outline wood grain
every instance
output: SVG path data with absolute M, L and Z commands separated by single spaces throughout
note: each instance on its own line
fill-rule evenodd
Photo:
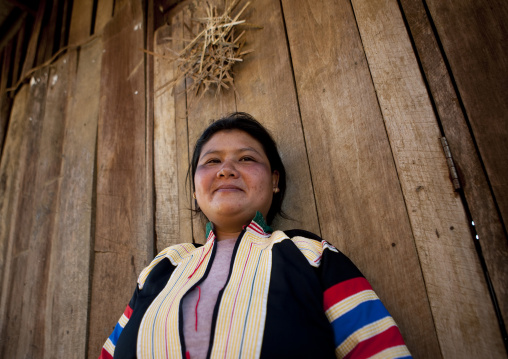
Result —
M 0 75 L 0 157 L 1 155 L 4 141 L 8 123 L 12 101 L 11 94 L 6 92 L 6 90 L 9 85 L 9 74 L 12 73 L 11 66 L 12 68 L 11 56 L 12 58 L 13 45 L 13 41 L 10 41 L 5 47 L 1 54 L 2 62 L 1 60 Z
M 454 88 L 444 60 L 440 51 L 439 46 L 422 2 L 411 0 L 401 0 L 405 16 L 409 25 L 425 75 L 428 84 L 439 116 L 439 120 L 442 126 L 453 156 L 455 164 L 460 175 L 464 193 L 478 232 L 482 249 L 497 297 L 500 304 L 503 317 L 508 319 L 508 265 L 508 241 L 490 189 L 477 152 Z
M 415 357 L 441 358 L 440 350 L 422 276 L 413 236 L 389 143 L 351 5 L 348 1 L 317 1 L 282 1 L 282 2 L 308 154 L 322 234 L 323 238 L 332 243 L 351 258 L 369 280 L 399 326 L 409 348 Z
M 25 57 L 23 64 L 22 72 L 20 77 L 24 77 L 24 76 L 34 65 L 35 58 L 38 46 L 40 32 L 41 30 L 45 8 L 46 0 L 40 0 L 39 5 L 37 13 L 32 30 Z
M 19 198 L 14 200 L 15 206 L 12 210 L 12 218 L 8 232 L 8 241 L 0 310 L 2 321 L 2 338 L 4 338 L 0 352 L 1 357 L 40 357 L 43 344 L 41 336 L 43 330 L 34 333 L 35 327 L 39 328 L 43 317 L 37 314 L 38 305 L 44 302 L 43 289 L 47 279 L 45 275 L 48 241 L 39 237 L 39 233 L 43 235 L 48 235 L 48 212 L 53 204 L 41 198 L 43 182 L 47 179 L 40 163 L 46 159 L 40 153 L 43 127 L 48 75 L 48 68 L 35 73 L 31 81 L 25 108 L 22 113 L 22 121 L 25 122 L 20 145 L 18 174 L 15 174 L 19 188 Z
M 54 220 L 58 195 L 60 170 L 62 159 L 61 153 L 65 123 L 65 111 L 67 100 L 66 87 L 68 83 L 69 63 L 63 58 L 48 72 L 47 68 L 36 74 L 32 80 L 33 96 L 29 102 L 25 119 L 29 124 L 24 135 L 27 139 L 27 146 L 21 192 L 22 196 L 17 209 L 14 227 L 15 239 L 10 252 L 11 261 L 9 265 L 10 275 L 4 284 L 9 286 L 6 308 L 5 328 L 6 339 L 2 352 L 2 357 L 44 357 L 45 339 L 47 332 L 45 311 L 41 310 L 47 303 L 48 272 L 50 264 L 51 239 L 54 232 Z M 61 82 L 54 81 L 55 76 L 63 78 Z
M 12 111 L 10 117 L 9 126 L 3 149 L 0 166 L 0 198 L 2 198 L 0 210 L 0 287 L 2 290 L 0 297 L 0 315 L 2 319 L 0 327 L 0 336 L 4 339 L 4 327 L 6 320 L 5 306 L 10 283 L 9 280 L 10 264 L 12 259 L 11 252 L 15 234 L 12 229 L 15 227 L 16 215 L 16 211 L 18 207 L 18 203 L 21 199 L 21 181 L 23 177 L 23 169 L 24 151 L 26 144 L 24 134 L 28 125 L 25 115 L 29 92 L 29 85 L 23 85 L 13 101 Z
M 508 3 L 504 1 L 465 1 L 458 3 L 451 1 L 439 1 L 431 0 L 426 2 L 437 30 L 465 109 L 484 165 L 506 230 L 508 226 L 508 155 L 508 122 L 505 117 L 508 112 L 508 48 L 504 44 L 508 35 L 506 20 L 508 16 Z
M 319 226 L 305 143 L 292 71 L 287 45 L 283 20 L 279 2 L 269 0 L 255 1 L 244 13 L 249 22 L 264 27 L 260 30 L 248 30 L 245 36 L 247 42 L 246 49 L 254 49 L 253 53 L 247 55 L 244 62 L 237 65 L 236 70 L 235 84 L 237 91 L 237 110 L 250 113 L 269 129 L 277 142 L 281 156 L 287 172 L 287 189 L 283 210 L 292 218 L 289 220 L 278 217 L 273 226 L 278 229 L 286 229 L 299 228 L 321 235 Z
M 147 213 L 152 194 L 146 182 L 147 161 L 146 156 L 145 82 L 144 73 L 143 37 L 141 4 L 134 0 L 123 7 L 105 27 L 103 37 L 104 45 L 101 74 L 97 154 L 97 204 L 92 283 L 88 354 L 90 358 L 97 357 L 101 347 L 109 335 L 128 302 L 135 287 L 137 277 L 142 269 L 153 257 L 153 242 L 152 229 L 150 225 L 154 213 Z
M 68 43 L 71 45 L 75 45 L 84 43 L 88 39 L 90 35 L 92 20 L 93 5 L 93 1 L 85 0 L 74 0 L 72 3 L 72 12 L 70 25 L 69 32 Z
M 95 22 L 94 34 L 98 34 L 102 33 L 105 26 L 111 19 L 113 14 L 113 8 L 114 0 L 98 0 L 97 7 L 97 13 L 96 17 Z
M 178 154 L 176 145 L 177 141 L 175 117 L 175 98 L 171 88 L 167 86 L 174 76 L 173 68 L 174 64 L 167 58 L 155 57 L 154 62 L 155 67 L 154 120 L 154 176 L 156 199 L 155 226 L 157 238 L 157 252 L 173 244 L 181 243 L 180 226 L 178 171 Z M 170 57 L 173 53 L 169 50 L 172 46 L 170 25 L 165 25 L 157 30 L 155 34 L 155 53 Z
M 176 145 L 177 157 L 178 201 L 179 230 L 181 242 L 192 242 L 193 238 L 191 214 L 191 193 L 190 181 L 187 181 L 187 175 L 189 167 L 189 136 L 187 120 L 187 100 L 185 80 L 181 80 L 175 87 L 173 91 L 174 96 L 175 112 Z M 171 21 L 174 50 L 178 51 L 183 48 L 184 28 L 183 24 L 184 18 L 183 12 L 178 12 Z M 176 64 L 174 64 L 173 73 L 176 71 Z
M 45 340 L 45 357 L 74 358 L 86 358 L 88 305 L 90 281 L 89 274 L 91 270 L 90 259 L 95 208 L 93 208 L 93 190 L 98 113 L 99 105 L 101 58 L 102 54 L 102 42 L 98 39 L 80 48 L 79 64 L 76 70 L 77 52 L 69 53 L 69 60 L 74 62 L 73 77 L 68 79 L 69 85 L 73 85 L 68 93 L 68 109 L 62 153 L 63 160 L 60 173 L 60 188 L 55 216 L 55 231 L 52 240 L 48 281 L 48 299 L 45 306 L 47 334 Z M 55 81 L 65 81 L 64 77 Z
M 353 0 L 352 3 L 390 141 L 413 231 L 443 357 L 502 357 L 506 354 L 478 259 L 476 255 L 464 210 L 459 196 L 454 193 L 450 180 L 445 158 L 439 142 L 440 133 L 396 0 L 371 1 Z

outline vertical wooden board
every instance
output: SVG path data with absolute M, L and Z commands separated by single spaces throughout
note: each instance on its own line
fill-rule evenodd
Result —
M 282 1 L 282 2 L 310 165 L 322 235 L 350 257 L 370 281 L 399 326 L 409 348 L 415 357 L 428 357 L 437 358 L 441 356 L 412 234 L 391 151 L 350 3 L 346 1 L 316 1 Z
M 16 217 L 14 213 L 21 195 L 20 186 L 22 175 L 22 159 L 25 129 L 29 121 L 25 121 L 25 113 L 28 99 L 29 85 L 23 85 L 14 100 L 4 147 L 1 158 L 0 169 L 0 208 L 0 287 L 2 290 L 0 297 L 0 322 L 5 323 L 4 299 L 8 292 L 8 286 L 4 287 L 4 280 L 7 276 L 11 256 L 7 254 L 11 252 L 12 242 L 8 240 L 14 235 L 11 233 Z M 0 337 L 4 338 L 3 330 L 4 324 L 0 325 Z
M 456 94 L 434 33 L 422 2 L 413 0 L 400 0 L 406 17 L 435 105 L 456 166 L 461 178 L 461 182 L 475 226 L 480 238 L 480 243 L 505 322 L 508 317 L 508 275 L 508 242 L 489 186 Z
M 439 140 L 440 133 L 396 0 L 371 1 L 353 0 L 353 6 L 389 137 L 412 227 L 441 348 L 444 357 L 493 357 L 500 358 L 506 355 L 500 333 L 479 262 L 477 258 L 460 198 L 453 192 L 444 155 Z
M 1 156 L 4 140 L 7 129 L 9 115 L 12 101 L 11 96 L 7 91 L 9 75 L 11 73 L 11 69 L 12 65 L 11 58 L 13 47 L 13 41 L 10 41 L 5 47 L 1 55 L 2 59 L 1 63 L 0 84 L 0 156 Z
M 271 0 L 254 1 L 246 10 L 244 15 L 248 22 L 264 27 L 260 30 L 248 30 L 246 34 L 246 49 L 254 49 L 253 53 L 247 55 L 244 62 L 235 66 L 235 86 L 237 90 L 237 110 L 250 113 L 269 129 L 277 143 L 287 174 L 287 189 L 283 209 L 292 219 L 277 218 L 273 226 L 282 229 L 301 228 L 321 235 L 319 226 L 307 155 L 290 61 L 280 3 Z
M 144 170 L 146 189 L 145 213 L 149 214 L 146 218 L 147 234 L 147 238 L 152 239 L 150 259 L 156 256 L 155 229 L 155 212 L 155 195 L 154 172 L 154 61 L 153 57 L 145 53 L 144 58 L 145 88 L 145 162 Z M 145 38 L 144 39 L 147 50 L 153 52 L 154 46 L 153 0 L 141 1 L 145 9 L 141 9 L 141 22 L 136 25 L 143 29 Z
M 30 69 L 34 66 L 34 62 L 38 46 L 39 38 L 40 33 L 43 20 L 44 12 L 45 8 L 46 0 L 40 1 L 37 13 L 33 27 L 24 60 L 21 76 L 22 77 L 27 74 Z
M 153 213 L 148 213 L 147 201 L 151 201 L 152 194 L 146 182 L 147 161 L 145 152 L 146 140 L 144 62 L 143 49 L 143 36 L 141 3 L 133 0 L 118 13 L 106 26 L 103 37 L 104 47 L 102 59 L 97 154 L 97 202 L 91 304 L 90 318 L 89 357 L 96 357 L 128 302 L 140 271 L 153 257 L 153 244 L 152 229 L 150 225 Z
M 102 33 L 105 26 L 112 18 L 114 0 L 98 0 L 97 7 L 97 13 L 95 21 L 95 25 L 94 34 L 98 34 Z
M 31 122 L 26 134 L 30 142 L 25 160 L 27 168 L 24 173 L 23 186 L 23 194 L 27 197 L 22 199 L 18 208 L 14 235 L 16 239 L 11 253 L 12 259 L 9 280 L 12 287 L 9 300 L 6 335 L 8 339 L 4 348 L 4 357 L 43 357 L 44 353 L 45 336 L 47 332 L 44 307 L 47 299 L 47 288 L 49 284 L 48 272 L 50 264 L 50 255 L 59 187 L 60 168 L 62 159 L 61 151 L 65 122 L 67 76 L 69 72 L 69 64 L 64 57 L 49 70 L 45 70 L 33 79 L 34 86 L 40 86 L 41 104 L 34 100 L 34 105 L 27 114 Z M 42 97 L 44 91 L 46 96 Z
M 187 119 L 187 98 L 185 81 L 183 80 L 178 82 L 173 90 L 175 107 L 176 148 L 177 156 L 178 203 L 179 228 L 180 242 L 192 242 L 193 238 L 192 229 L 191 211 L 190 182 L 187 181 L 187 173 L 189 166 L 189 137 Z M 183 11 L 174 16 L 172 20 L 172 25 L 173 45 L 176 51 L 183 49 L 183 44 L 184 28 L 183 24 L 184 18 Z M 176 64 L 174 64 L 173 73 L 176 74 Z
M 19 79 L 20 74 L 19 72 L 21 68 L 22 62 L 21 64 L 24 49 L 23 48 L 24 40 L 25 36 L 25 32 L 28 26 L 26 20 L 24 20 L 22 25 L 16 37 L 15 53 L 12 71 L 12 86 L 16 85 L 16 84 Z
M 171 26 L 166 25 L 156 30 L 154 51 L 165 58 L 158 56 L 154 58 L 155 71 L 154 114 L 154 174 L 156 202 L 155 224 L 157 239 L 157 251 L 159 252 L 170 245 L 182 242 L 179 226 L 180 220 L 178 182 L 178 156 L 176 144 L 175 101 L 172 89 L 168 85 L 174 75 L 173 68 L 174 64 L 168 58 L 174 54 L 169 50 L 172 45 L 171 36 Z
M 102 54 L 102 41 L 98 39 L 82 47 L 79 53 L 79 65 L 76 72 L 77 51 L 69 53 L 69 61 L 74 61 L 72 76 L 67 81 L 74 86 L 68 93 L 68 108 L 62 155 L 63 159 L 60 177 L 61 182 L 55 221 L 55 231 L 52 240 L 48 286 L 48 298 L 45 309 L 46 317 L 46 326 L 45 357 L 74 358 L 85 358 L 87 342 L 87 326 L 90 269 L 90 256 L 92 236 L 92 226 L 94 213 L 92 194 L 94 175 L 96 141 L 99 101 L 101 58 Z
M 69 33 L 68 43 L 71 45 L 76 45 L 84 43 L 88 39 L 90 35 L 92 21 L 93 5 L 93 1 L 87 0 L 73 0 L 72 5 L 72 12 Z
M 40 270 L 44 268 L 44 249 L 38 244 L 48 244 L 44 240 L 39 243 L 35 241 L 33 230 L 38 224 L 37 212 L 42 210 L 40 201 L 36 204 L 36 182 L 44 109 L 46 98 L 46 87 L 48 76 L 48 69 L 37 71 L 31 79 L 28 97 L 22 120 L 25 122 L 23 136 L 21 143 L 20 162 L 18 181 L 20 197 L 15 203 L 16 207 L 12 209 L 12 218 L 8 235 L 8 248 L 0 306 L 0 311 L 2 318 L 2 347 L 0 351 L 1 357 L 33 357 L 33 339 L 35 321 L 33 309 L 26 306 L 35 304 L 30 300 L 40 294 L 39 287 L 43 274 Z M 34 252 L 38 254 L 40 258 L 34 258 Z M 23 328 L 19 323 L 24 323 Z M 43 220 L 48 216 L 42 216 Z M 33 268 L 38 265 L 42 267 Z M 30 295 L 33 290 L 34 295 Z
M 475 139 L 506 228 L 508 228 L 508 155 L 508 122 L 505 117 L 508 112 L 508 48 L 505 44 L 508 33 L 506 22 L 508 15 L 508 3 L 504 1 L 463 1 L 459 2 L 430 0 L 426 2 L 437 30 L 470 122 Z

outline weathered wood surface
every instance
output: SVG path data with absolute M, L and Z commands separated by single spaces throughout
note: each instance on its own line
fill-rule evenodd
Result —
M 67 75 L 69 71 L 69 62 L 60 61 L 49 71 L 45 69 L 36 73 L 31 82 L 31 91 L 24 120 L 29 122 L 25 135 L 27 142 L 25 156 L 22 157 L 24 167 L 21 182 L 21 198 L 14 212 L 14 234 L 10 239 L 12 243 L 11 250 L 7 254 L 11 260 L 4 284 L 7 294 L 2 299 L 2 312 L 6 333 L 1 352 L 3 357 L 9 358 L 28 357 L 43 357 L 45 348 L 46 324 L 46 314 L 43 309 L 47 302 L 48 273 L 50 262 L 51 238 L 54 232 L 54 218 L 59 187 L 60 168 L 62 159 L 61 154 L 65 121 Z M 65 79 L 61 83 L 48 81 L 48 71 L 50 80 L 58 73 Z
M 75 79 L 68 95 L 68 109 L 62 153 L 63 160 L 60 173 L 60 187 L 55 218 L 55 231 L 52 237 L 48 286 L 48 299 L 45 306 L 47 331 L 45 345 L 45 358 L 86 358 L 87 334 L 87 319 L 89 308 L 89 289 L 90 257 L 95 209 L 93 191 L 95 168 L 95 160 L 102 48 L 102 42 L 98 39 L 80 48 L 78 68 L 72 68 Z M 78 52 L 71 52 L 69 60 L 76 62 Z M 50 83 L 65 80 L 60 78 L 50 79 Z
M 421 62 L 443 129 L 451 150 L 455 164 L 459 173 L 466 198 L 480 238 L 480 243 L 505 322 L 508 317 L 508 275 L 508 241 L 498 212 L 481 163 L 454 88 L 444 60 L 440 51 L 439 46 L 422 2 L 413 0 L 400 0 L 417 50 L 418 57 Z
M 173 244 L 181 243 L 180 226 L 179 194 L 178 160 L 175 112 L 175 98 L 172 90 L 168 85 L 174 75 L 173 68 L 174 64 L 168 58 L 154 57 L 155 80 L 154 105 L 154 177 L 156 201 L 155 224 L 157 243 L 157 252 Z M 170 49 L 172 45 L 171 36 L 171 25 L 165 25 L 157 30 L 155 34 L 155 44 L 154 48 L 156 53 L 165 56 L 172 56 Z
M 135 287 L 137 277 L 142 269 L 153 257 L 153 238 L 151 224 L 153 213 L 148 212 L 147 201 L 151 201 L 153 195 L 146 183 L 147 160 L 145 154 L 146 142 L 144 56 L 142 51 L 143 45 L 143 37 L 141 4 L 137 1 L 132 1 L 122 8 L 106 26 L 103 34 L 104 50 L 102 60 L 97 155 L 97 172 L 96 223 L 92 280 L 92 286 L 88 351 L 89 358 L 97 357 L 102 345 L 109 335 L 128 302 Z
M 35 19 L 27 49 L 24 60 L 21 75 L 26 75 L 29 70 L 33 67 L 38 46 L 39 38 L 40 33 L 42 25 L 46 0 L 40 0 L 37 14 Z
M 4 309 L 10 283 L 8 278 L 10 271 L 10 266 L 12 257 L 9 254 L 12 250 L 14 231 L 18 203 L 21 199 L 21 181 L 23 177 L 23 172 L 25 156 L 24 151 L 26 147 L 26 143 L 23 134 L 26 133 L 26 128 L 28 125 L 25 114 L 29 93 L 29 85 L 24 85 L 20 90 L 14 100 L 6 139 L 2 154 L 0 166 L 0 198 L 2 198 L 0 210 L 0 286 L 1 290 L 0 299 L 0 315 L 3 319 L 5 314 Z M 0 337 L 5 338 L 5 319 L 0 326 Z
M 105 26 L 111 19 L 113 14 L 113 10 L 114 0 L 98 0 L 97 5 L 97 14 L 95 19 L 95 23 L 94 34 L 98 34 L 102 33 Z
M 72 3 L 72 12 L 70 25 L 69 32 L 68 43 L 71 45 L 78 45 L 83 43 L 89 38 L 91 29 L 92 19 L 93 5 L 93 1 L 85 0 L 74 0 Z
M 248 30 L 245 36 L 250 48 L 255 51 L 245 57 L 245 61 L 237 65 L 236 70 L 235 84 L 237 91 L 237 109 L 251 114 L 267 127 L 273 135 L 278 145 L 287 173 L 287 189 L 283 209 L 291 218 L 290 220 L 279 218 L 274 224 L 274 228 L 284 229 L 301 228 L 320 235 L 321 231 L 319 226 L 304 136 L 298 106 L 298 102 L 287 45 L 280 3 L 276 1 L 264 0 L 254 2 L 244 11 L 249 23 L 264 27 L 260 30 Z
M 505 227 L 508 228 L 508 123 L 507 119 L 508 107 L 508 48 L 505 43 L 508 36 L 506 21 L 508 17 L 508 1 L 463 1 L 459 2 L 430 0 L 426 2 L 437 30 L 461 97 L 484 165 Z
M 191 182 L 187 178 L 190 160 L 189 139 L 187 119 L 187 97 L 185 80 L 181 80 L 176 85 L 173 91 L 175 108 L 175 122 L 176 134 L 177 168 L 178 190 L 179 229 L 181 242 L 192 242 L 193 240 L 191 213 L 192 204 L 191 199 Z M 172 28 L 173 44 L 176 50 L 183 49 L 184 28 L 183 24 L 184 16 L 182 11 L 172 19 Z M 175 74 L 176 67 L 175 63 L 173 70 Z
M 367 1 L 363 0 L 352 0 L 353 7 L 389 138 L 410 220 L 420 261 L 442 354 L 445 358 L 484 357 L 502 358 L 506 355 L 494 312 L 476 253 L 460 198 L 454 191 L 451 183 L 445 157 L 439 141 L 440 131 L 396 1 L 392 0 Z
M 417 357 L 437 358 L 441 356 L 422 276 L 411 227 L 385 128 L 350 2 L 346 1 L 283 1 L 282 5 L 287 31 L 309 160 L 322 235 L 350 257 L 367 277 L 398 324 L 410 350 Z
M 9 84 L 8 83 L 11 65 L 11 57 L 13 49 L 13 41 L 10 41 L 5 47 L 0 57 L 1 61 L 0 74 L 0 157 L 1 155 L 4 141 L 8 123 L 8 119 L 10 112 L 12 101 L 11 94 L 6 91 Z

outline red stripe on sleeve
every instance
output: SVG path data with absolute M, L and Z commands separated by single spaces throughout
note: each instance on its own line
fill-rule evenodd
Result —
M 405 345 L 403 339 L 397 326 L 392 326 L 386 330 L 372 337 L 357 344 L 354 349 L 349 352 L 343 359 L 352 359 L 350 358 L 359 359 L 369 358 L 372 356 L 386 349 L 397 346 L 401 345 Z
M 362 277 L 356 277 L 337 284 L 327 289 L 324 293 L 324 311 L 328 310 L 330 307 L 348 297 L 365 290 L 371 290 L 372 288 L 366 279 Z
M 102 348 L 101 353 L 99 357 L 99 359 L 113 359 L 113 358 L 110 354 L 106 349 Z
M 129 320 L 132 314 L 133 310 L 128 304 L 124 312 L 124 314 Z

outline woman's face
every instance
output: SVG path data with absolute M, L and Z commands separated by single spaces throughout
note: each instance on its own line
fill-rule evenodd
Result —
M 261 144 L 247 133 L 240 130 L 226 130 L 215 133 L 202 148 L 194 178 L 196 197 L 199 206 L 208 219 L 217 226 L 245 225 L 249 223 L 258 210 L 266 217 L 272 202 L 273 191 L 277 186 L 279 174 L 275 171 L 272 173 L 268 159 Z

